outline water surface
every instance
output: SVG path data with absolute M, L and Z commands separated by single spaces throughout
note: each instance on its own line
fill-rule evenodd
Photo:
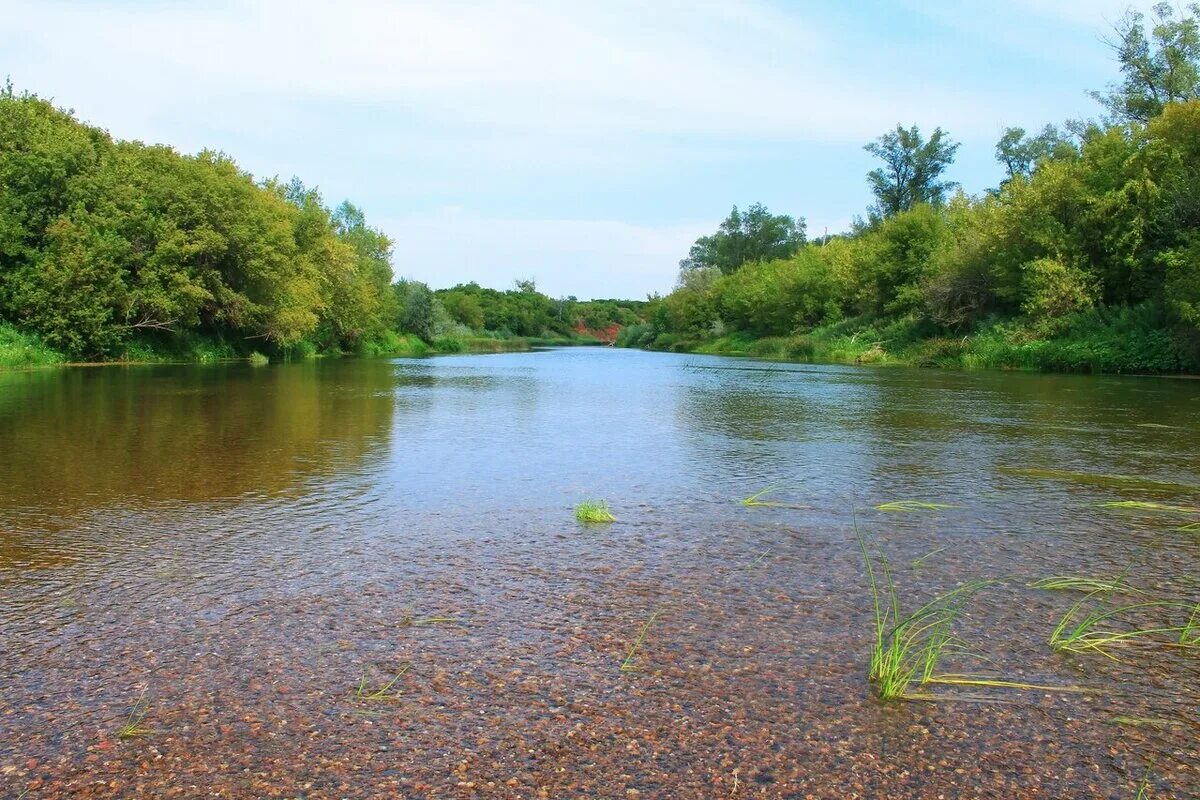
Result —
M 0 375 L 0 797 L 378 797 L 1132 797 L 1148 766 L 1157 797 L 1200 797 L 1200 661 L 1195 650 L 1156 644 L 1122 650 L 1120 659 L 1051 653 L 1046 641 L 1055 622 L 1080 595 L 1027 588 L 1049 574 L 1112 576 L 1126 568 L 1147 597 L 1199 600 L 1200 533 L 1178 531 L 1200 514 L 1103 508 L 1101 502 L 1138 499 L 1186 509 L 1200 507 L 1200 382 L 1182 380 L 953 372 L 795 365 L 606 349 L 565 349 L 528 354 L 294 364 L 73 369 Z M 972 578 L 996 579 L 956 626 L 973 656 L 956 658 L 946 669 L 1091 690 L 1090 694 L 938 689 L 945 702 L 881 705 L 864 680 L 872 617 L 854 525 L 890 558 L 906 606 Z M 585 497 L 608 498 L 619 521 L 601 528 L 576 525 L 570 508 Z M 884 513 L 873 506 L 906 498 L 948 504 L 938 513 Z M 794 507 L 745 508 L 740 499 L 771 485 Z M 376 689 L 403 671 L 385 703 L 356 696 L 360 683 Z M 141 737 L 117 737 L 138 700 Z M 630 671 L 620 669 L 631 645 L 653 617 Z

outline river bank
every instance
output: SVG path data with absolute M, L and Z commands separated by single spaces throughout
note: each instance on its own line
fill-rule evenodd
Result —
M 736 356 L 803 363 L 894 365 L 946 369 L 985 369 L 1104 374 L 1197 374 L 1200 370 L 1195 354 L 1195 343 L 1168 328 L 1151 308 L 1135 308 L 1112 312 L 1097 310 L 1065 319 L 1052 331 L 1020 319 L 992 322 L 962 336 L 946 336 L 911 318 L 884 320 L 856 318 L 791 336 L 756 336 L 741 332 L 709 337 L 687 337 L 666 333 L 655 336 L 648 326 L 624 330 L 617 345 L 660 351 Z
M 150 364 L 198 364 L 238 361 L 265 364 L 274 361 L 300 361 L 314 358 L 369 357 L 423 357 L 441 355 L 523 352 L 541 347 L 594 346 L 602 344 L 597 338 L 584 335 L 541 337 L 445 336 L 428 342 L 413 334 L 397 335 L 391 334 L 379 340 L 367 342 L 357 351 L 330 351 L 319 353 L 304 343 L 290 350 L 266 355 L 256 351 L 240 352 L 227 342 L 205 337 L 182 337 L 172 346 L 166 347 L 146 342 L 135 343 L 118 358 L 103 360 L 72 360 L 63 353 L 47 345 L 36 335 L 21 332 L 6 324 L 0 322 L 0 371 L 70 366 L 88 366 Z

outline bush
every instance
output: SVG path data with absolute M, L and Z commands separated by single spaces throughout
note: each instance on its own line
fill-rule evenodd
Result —
M 49 366 L 62 363 L 66 360 L 63 354 L 51 348 L 35 335 L 23 333 L 5 323 L 0 323 L 0 368 L 25 368 L 41 366 Z

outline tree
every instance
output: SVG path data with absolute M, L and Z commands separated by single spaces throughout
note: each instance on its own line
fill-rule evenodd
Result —
M 1037 136 L 1027 136 L 1025 129 L 1018 127 L 1007 128 L 995 147 L 996 158 L 1005 168 L 1008 173 L 1008 180 L 1020 175 L 1028 178 L 1039 161 L 1049 158 L 1065 158 L 1078 154 L 1075 146 L 1053 125 L 1046 125 Z
M 413 334 L 430 343 L 434 339 L 435 297 L 427 285 L 419 281 L 408 279 L 400 279 L 393 286 L 396 297 L 397 318 L 396 327 L 400 332 Z
M 715 267 L 725 274 L 730 274 L 747 262 L 790 258 L 805 242 L 805 222 L 803 218 L 795 219 L 786 215 L 772 215 L 763 204 L 753 204 L 746 212 L 739 212 L 736 205 L 714 235 L 699 237 L 691 248 L 688 257 L 680 262 L 680 267 L 685 270 Z
M 1200 4 L 1190 3 L 1179 19 L 1175 19 L 1175 9 L 1170 3 L 1160 2 L 1153 7 L 1153 25 L 1147 36 L 1144 14 L 1130 10 L 1114 27 L 1116 37 L 1107 41 L 1120 65 L 1123 78 L 1120 83 L 1109 85 L 1107 92 L 1093 92 L 1092 96 L 1106 107 L 1114 123 L 1145 122 L 1159 115 L 1168 104 L 1200 98 Z
M 941 180 L 941 176 L 952 163 L 959 144 L 951 141 L 947 133 L 937 127 L 928 141 L 924 141 L 917 125 L 907 129 L 898 124 L 896 129 L 881 136 L 875 141 L 864 146 L 865 150 L 883 161 L 885 165 L 869 173 L 867 179 L 876 202 L 869 212 L 873 221 L 890 217 L 910 209 L 919 204 L 943 205 L 949 191 L 958 184 Z

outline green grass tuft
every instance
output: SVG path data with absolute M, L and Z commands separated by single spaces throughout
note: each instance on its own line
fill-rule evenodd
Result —
M 927 560 L 933 556 L 948 549 L 944 546 L 936 548 L 913 560 L 911 563 L 912 569 L 919 569 L 924 563 Z
M 620 671 L 632 671 L 636 669 L 635 663 L 635 659 L 643 644 L 648 634 L 649 630 L 661 612 L 656 609 L 645 622 L 639 631 L 637 636 L 627 652 L 626 657 L 620 667 Z
M 913 692 L 913 688 L 935 682 L 978 683 L 975 679 L 954 677 L 943 679 L 938 673 L 939 662 L 947 653 L 964 651 L 960 641 L 950 630 L 966 603 L 988 585 L 988 581 L 973 581 L 934 598 L 910 613 L 903 614 L 887 557 L 882 554 L 872 555 L 864 537 L 855 529 L 863 556 L 873 608 L 873 639 L 868 676 L 880 700 L 887 702 L 902 699 L 934 699 L 933 694 Z
M 577 505 L 574 512 L 576 520 L 582 523 L 608 523 L 615 522 L 616 518 L 611 512 L 606 501 L 588 499 Z
M 1200 606 L 1172 600 L 1149 601 L 1110 607 L 1106 599 L 1109 592 L 1098 591 L 1090 594 L 1073 605 L 1060 620 L 1050 636 L 1049 643 L 1053 650 L 1080 653 L 1097 653 L 1115 661 L 1121 661 L 1113 652 L 1116 648 L 1133 644 L 1156 642 L 1185 647 L 1200 647 Z M 1165 624 L 1142 628 L 1126 622 L 1124 618 L 1131 612 L 1148 609 L 1184 609 L 1192 612 L 1187 623 L 1180 625 Z
M 247 358 L 251 366 L 265 366 L 269 364 L 270 359 L 266 356 L 256 351 L 252 351 Z
M 1138 787 L 1135 800 L 1147 800 L 1149 797 L 1153 767 L 1153 761 L 1147 767 L 1146 771 Z
M 1196 514 L 1200 513 L 1200 508 L 1168 505 L 1155 502 L 1126 500 L 1128 501 L 1112 501 L 1100 503 L 1100 507 L 1105 508 L 1139 510 L 1168 512 L 1173 513 Z
M 1191 492 L 1200 491 L 1200 486 L 1162 481 L 1127 475 L 1083 472 L 1055 469 L 1000 466 L 996 470 L 1003 474 L 1035 479 L 1059 480 L 1088 485 L 1113 488 L 1135 488 L 1149 491 L 1168 492 Z
M 399 699 L 400 695 L 399 691 L 391 691 L 400 680 L 410 669 L 411 665 L 405 664 L 396 675 L 380 687 L 372 689 L 367 685 L 367 675 L 364 671 L 354 694 L 358 700 L 368 702 L 391 702 Z
M 1052 576 L 1027 584 L 1028 588 L 1033 588 L 1053 590 L 1072 590 L 1089 592 L 1142 593 L 1132 587 L 1121 578 L 1113 579 L 1102 579 L 1071 576 Z
M 955 506 L 948 504 L 911 500 L 899 500 L 880 504 L 874 507 L 876 510 L 885 511 L 908 512 L 927 511 L 934 511 L 948 509 Z
M 118 738 L 126 739 L 149 736 L 153 731 L 142 723 L 149 709 L 148 703 L 145 698 L 147 688 L 143 687 L 140 695 L 133 705 L 124 723 L 117 731 Z
M 20 369 L 51 366 L 63 363 L 66 359 L 63 354 L 48 346 L 37 335 L 22 333 L 10 325 L 0 322 L 0 368 Z
M 763 499 L 767 496 L 785 489 L 782 487 L 768 487 L 742 500 L 741 504 L 747 507 L 766 507 L 800 509 L 809 509 L 811 506 L 775 500 Z

